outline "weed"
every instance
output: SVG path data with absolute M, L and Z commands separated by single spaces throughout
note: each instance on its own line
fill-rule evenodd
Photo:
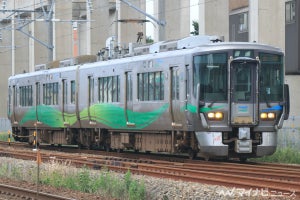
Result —
M 265 156 L 261 158 L 251 159 L 252 160 L 264 162 L 281 163 L 299 164 L 300 164 L 300 152 L 293 148 L 288 147 L 286 148 L 277 148 L 276 152 L 273 155 L 269 156 Z

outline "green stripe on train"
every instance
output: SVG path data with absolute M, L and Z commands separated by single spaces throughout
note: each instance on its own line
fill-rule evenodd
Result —
M 115 129 L 125 129 L 127 128 L 125 116 L 125 112 L 123 108 L 110 104 L 95 104 L 90 107 L 89 111 L 86 107 L 80 114 L 80 120 L 88 120 L 89 118 L 88 111 L 90 113 L 91 119 L 98 122 Z M 64 113 L 65 120 L 63 120 L 62 113 L 59 111 L 51 107 L 43 105 L 39 105 L 37 109 L 39 121 L 46 125 L 50 127 L 56 127 L 61 128 L 65 127 L 64 125 L 64 121 L 69 123 L 70 125 L 74 124 L 78 120 L 75 114 Z M 168 104 L 164 104 L 164 105 L 157 109 L 152 111 L 146 112 L 135 112 L 127 109 L 127 114 L 130 122 L 136 123 L 134 129 L 142 129 L 148 126 L 158 119 L 168 108 L 169 106 Z M 36 111 L 33 106 L 24 116 L 20 122 L 20 126 L 27 122 L 34 121 L 36 120 Z

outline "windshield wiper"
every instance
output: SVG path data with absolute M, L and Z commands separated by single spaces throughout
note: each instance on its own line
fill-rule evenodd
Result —
M 210 109 L 216 101 L 216 100 L 212 101 L 208 106 Z
M 270 108 L 271 108 L 271 106 L 267 97 L 267 92 L 265 90 L 264 94 L 264 98 L 266 102 L 267 107 Z

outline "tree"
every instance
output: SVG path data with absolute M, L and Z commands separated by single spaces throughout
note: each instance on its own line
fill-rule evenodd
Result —
M 195 35 L 199 35 L 199 23 L 196 21 L 192 21 L 192 25 L 194 29 L 194 31 L 190 32 L 190 34 Z
M 152 36 L 146 36 L 146 43 L 148 44 L 149 43 L 153 43 L 155 41 L 150 37 Z

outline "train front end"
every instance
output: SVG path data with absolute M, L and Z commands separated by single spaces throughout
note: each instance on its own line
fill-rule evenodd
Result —
M 212 52 L 208 54 L 194 56 L 193 60 L 194 72 L 194 90 L 196 94 L 197 110 L 200 123 L 199 130 L 195 132 L 201 154 L 207 157 L 236 157 L 242 160 L 252 157 L 259 157 L 274 154 L 277 144 L 277 132 L 282 126 L 284 120 L 288 118 L 289 110 L 289 103 L 288 86 L 284 84 L 284 76 L 283 53 L 260 48 L 254 49 L 248 48 L 241 49 L 234 49 L 223 52 Z

